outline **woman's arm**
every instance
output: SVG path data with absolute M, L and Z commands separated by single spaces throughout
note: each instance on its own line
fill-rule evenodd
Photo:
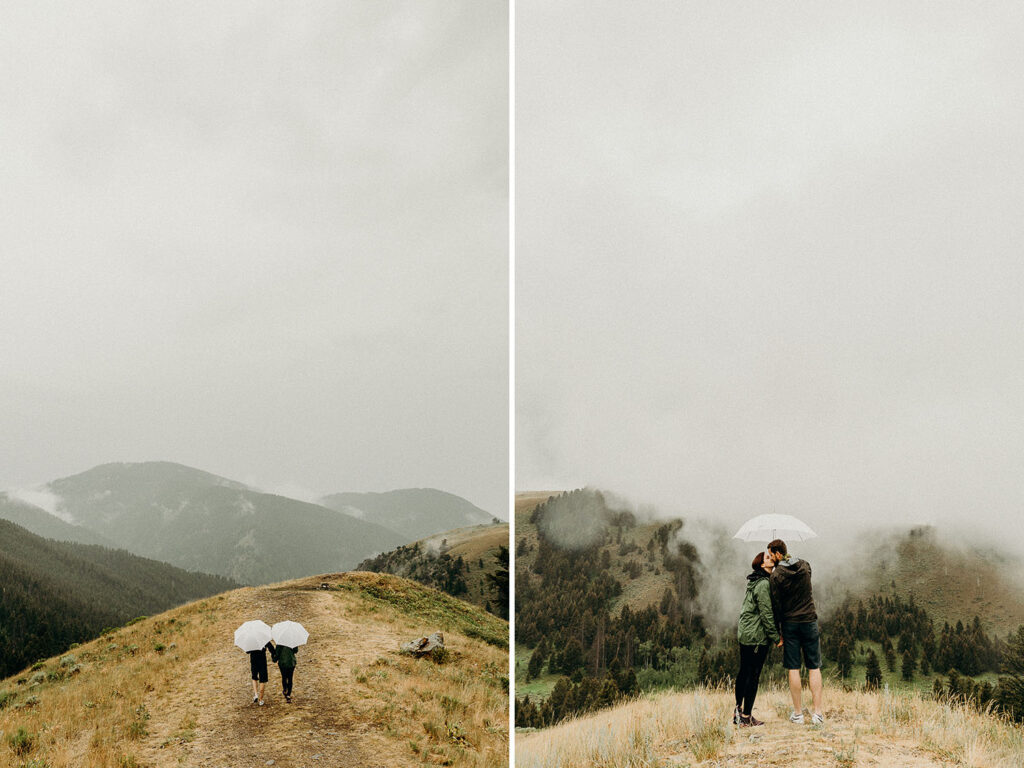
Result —
M 767 584 L 755 590 L 755 594 L 760 620 L 770 641 L 773 645 L 778 643 L 780 636 L 777 628 L 774 614 L 769 586 Z

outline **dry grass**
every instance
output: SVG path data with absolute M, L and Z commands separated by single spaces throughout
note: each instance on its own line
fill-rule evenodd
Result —
M 303 765 L 314 755 L 324 756 L 316 764 L 338 766 L 414 766 L 444 764 L 481 768 L 508 764 L 506 651 L 439 623 L 444 618 L 410 615 L 362 592 L 363 575 L 349 574 L 328 577 L 346 589 L 312 590 L 323 577 L 258 589 L 246 588 L 194 603 L 120 629 L 71 651 L 74 660 L 55 658 L 0 683 L 0 767 L 115 768 L 202 765 L 262 766 L 272 757 L 280 768 Z M 281 700 L 276 668 L 272 666 L 266 707 L 254 708 L 250 702 L 247 659 L 231 646 L 234 627 L 254 615 L 277 621 L 287 613 L 306 624 L 312 640 L 299 654 L 294 704 Z M 440 627 L 453 651 L 445 665 L 399 656 L 399 643 Z M 375 587 L 392 583 L 403 595 L 416 593 L 420 586 L 374 574 Z M 480 619 L 489 632 L 494 618 L 484 614 Z M 458 617 L 467 629 L 474 614 Z M 431 733 L 426 732 L 424 722 L 440 725 Z
M 780 754 L 789 768 L 876 766 L 907 768 L 953 765 L 974 768 L 1020 768 L 1024 763 L 1024 730 L 1001 719 L 907 694 L 827 691 L 825 726 L 789 724 L 788 690 L 762 691 L 755 712 L 767 722 L 764 728 L 740 729 L 730 724 L 734 696 L 726 690 L 699 690 L 694 692 L 653 695 L 543 731 L 516 736 L 516 768 L 582 768 L 588 766 L 643 768 L 666 768 L 670 766 L 766 766 L 778 764 Z
M 20 756 L 0 747 L 0 765 L 16 765 L 35 757 L 53 768 L 86 765 L 100 767 L 129 765 L 139 750 L 139 742 L 148 737 L 148 701 L 152 702 L 154 692 L 166 686 L 182 662 L 181 649 L 201 647 L 211 642 L 219 630 L 212 619 L 216 597 L 175 610 L 163 617 L 133 624 L 73 650 L 75 665 L 62 665 L 58 658 L 48 660 L 35 674 L 26 671 L 0 683 L 14 696 L 0 713 L 0 730 L 7 734 L 22 728 L 35 736 L 33 748 Z M 154 650 L 159 643 L 165 646 L 163 651 Z
M 657 768 L 668 755 L 684 752 L 692 759 L 705 760 L 717 757 L 732 738 L 732 731 L 722 726 L 729 721 L 732 705 L 721 693 L 699 690 L 691 694 L 652 696 L 600 712 L 592 716 L 564 723 L 547 730 L 516 736 L 516 765 L 525 768 L 582 768 L 586 766 L 636 768 Z
M 455 630 L 453 624 L 446 628 L 446 642 L 456 648 L 444 655 L 444 662 L 415 658 L 392 651 L 378 656 L 367 664 L 353 667 L 351 671 L 352 682 L 363 694 L 357 706 L 362 718 L 372 723 L 396 741 L 407 745 L 409 755 L 428 764 L 455 765 L 476 768 L 497 768 L 508 765 L 508 651 L 462 633 L 459 642 L 452 643 Z M 392 601 L 380 601 L 380 576 L 376 574 L 351 574 L 351 578 L 365 581 L 370 597 L 359 604 L 354 615 L 381 615 L 390 626 L 402 627 L 408 639 L 412 639 L 424 626 L 402 610 L 409 588 L 419 593 L 429 589 L 403 580 Z M 489 614 L 478 611 L 475 615 L 489 627 L 467 628 L 471 634 L 489 637 L 493 631 L 490 625 L 507 625 Z M 451 621 L 458 622 L 462 617 L 461 613 Z

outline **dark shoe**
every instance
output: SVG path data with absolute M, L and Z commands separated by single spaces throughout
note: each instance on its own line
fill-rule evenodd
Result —
M 752 716 L 741 715 L 740 727 L 753 727 L 760 726 L 764 725 L 763 721 L 758 720 Z

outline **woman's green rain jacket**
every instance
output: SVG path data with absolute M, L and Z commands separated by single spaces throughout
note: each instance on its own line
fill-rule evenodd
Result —
M 738 639 L 740 644 L 751 645 L 777 644 L 780 637 L 776 626 L 770 594 L 768 574 L 762 571 L 749 577 L 738 623 Z

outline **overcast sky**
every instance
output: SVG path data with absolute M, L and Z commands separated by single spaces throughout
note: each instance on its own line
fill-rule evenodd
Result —
M 456 493 L 495 513 L 507 510 L 508 462 L 508 94 L 507 5 L 486 0 L 374 2 L 233 3 L 179 2 L 5 3 L 0 11 L 0 331 L 3 353 L 0 393 L 0 488 L 33 485 L 111 461 L 171 460 L 296 496 L 429 485 Z
M 595 484 L 671 512 L 713 517 L 737 527 L 747 516 L 772 510 L 797 514 L 823 531 L 860 516 L 872 523 L 959 522 L 998 532 L 1024 512 L 1024 221 L 1024 7 L 1017 3 L 644 3 L 520 1 L 517 5 L 517 489 L 558 489 Z

